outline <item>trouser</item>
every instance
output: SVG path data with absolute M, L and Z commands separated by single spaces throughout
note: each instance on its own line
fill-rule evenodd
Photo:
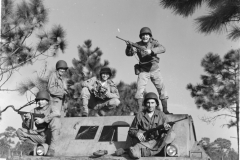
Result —
M 23 128 L 19 128 L 16 132 L 17 135 L 20 140 L 31 143 L 32 144 L 38 144 L 45 143 L 46 141 L 46 136 L 44 132 L 39 133 L 34 130 L 30 130 Z
M 65 109 L 67 105 L 68 104 L 63 103 L 63 100 L 57 97 L 52 97 L 50 98 L 51 102 L 51 105 L 54 105 L 55 108 L 57 108 L 57 110 L 61 115 L 61 117 L 65 117 Z
M 131 147 L 130 147 L 129 151 L 129 155 L 131 158 L 135 158 L 146 157 L 153 156 L 159 153 L 163 148 L 165 146 L 168 144 L 169 144 L 175 139 L 175 135 L 174 131 L 170 130 L 166 136 L 162 137 L 160 137 L 157 139 L 156 140 L 154 139 L 147 142 L 142 142 L 138 143 Z
M 61 123 L 60 118 L 54 117 L 49 124 L 47 129 L 46 130 L 41 132 L 37 132 L 36 130 L 30 130 L 23 128 L 19 128 L 16 133 L 20 140 L 25 141 L 31 143 L 35 145 L 36 144 L 48 143 L 50 146 L 48 147 L 54 150 L 55 146 L 56 148 L 56 143 L 60 133 Z M 49 139 L 47 132 L 49 132 L 50 130 L 50 142 L 47 142 L 47 139 Z
M 108 99 L 110 98 L 104 99 L 105 100 L 96 97 L 89 91 L 87 87 L 83 87 L 81 92 L 81 96 L 83 107 L 83 112 L 87 113 L 87 114 L 89 113 L 89 109 L 94 109 L 94 107 L 99 106 L 96 108 L 103 112 L 99 113 L 102 114 L 104 112 L 108 112 L 112 109 L 116 108 L 120 103 L 120 100 L 118 98 L 114 98 Z
M 151 79 L 152 82 L 156 88 L 159 95 L 159 99 L 161 100 L 164 99 L 168 99 L 168 98 L 164 83 L 163 84 L 163 79 L 161 74 L 160 69 L 157 69 L 157 70 L 149 72 L 142 72 L 138 75 L 137 84 L 137 91 L 135 95 L 135 97 L 138 101 L 138 99 L 143 99 L 144 97 L 144 92 L 145 90 L 149 79 Z

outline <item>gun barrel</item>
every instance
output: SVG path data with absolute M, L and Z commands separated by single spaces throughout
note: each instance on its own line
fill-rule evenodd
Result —
M 126 42 L 127 41 L 123 39 L 117 36 L 115 37 Z

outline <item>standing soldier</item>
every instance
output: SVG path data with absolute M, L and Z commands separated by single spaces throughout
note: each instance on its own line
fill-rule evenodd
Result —
M 64 115 L 63 107 L 65 98 L 65 96 L 68 92 L 67 91 L 67 86 L 65 80 L 64 81 L 63 76 L 64 72 L 68 69 L 67 63 L 65 61 L 61 60 L 59 60 L 56 64 L 56 71 L 51 74 L 48 81 L 48 90 L 50 94 L 51 98 L 51 103 L 52 101 L 53 105 L 57 106 L 58 109 L 62 116 Z
M 143 103 L 143 95 L 149 79 L 151 79 L 152 82 L 156 88 L 159 95 L 159 99 L 161 100 L 163 111 L 165 114 L 169 114 L 168 110 L 167 109 L 167 101 L 168 97 L 165 88 L 161 74 L 159 65 L 158 64 L 160 59 L 157 55 L 165 52 L 165 48 L 160 44 L 159 44 L 157 40 L 153 39 L 151 30 L 147 27 L 143 27 L 140 31 L 139 38 L 140 36 L 141 41 L 137 42 L 138 45 L 145 49 L 144 51 L 139 49 L 134 48 L 131 44 L 127 42 L 127 47 L 125 51 L 126 55 L 129 56 L 133 56 L 136 52 L 139 58 L 139 64 L 134 65 L 135 69 L 135 73 L 138 74 L 137 87 L 137 91 L 135 95 L 135 97 L 138 103 L 139 108 L 138 109 L 139 112 L 143 110 L 142 101 Z
M 99 112 L 94 115 L 99 116 L 105 116 L 107 111 L 108 112 L 112 109 L 116 108 L 120 103 L 118 90 L 117 90 L 116 86 L 112 80 L 110 79 L 112 75 L 111 70 L 110 68 L 106 67 L 105 67 L 100 70 L 100 80 L 95 77 L 93 77 L 83 82 L 82 85 L 81 98 L 83 106 L 83 116 L 88 116 L 88 105 L 90 109 L 93 109 L 98 111 Z
M 24 117 L 23 128 L 19 128 L 16 133 L 20 140 L 26 141 L 31 143 L 34 144 L 41 144 L 46 142 L 46 140 L 47 130 L 50 129 L 51 133 L 51 138 L 50 145 L 48 151 L 46 155 L 50 156 L 54 156 L 57 138 L 58 138 L 61 125 L 60 119 L 60 115 L 57 107 L 52 105 L 50 107 L 49 103 L 50 97 L 48 92 L 46 91 L 41 91 L 37 93 L 35 100 L 37 102 L 38 106 L 31 111 L 31 113 L 40 114 L 44 114 L 45 118 L 36 118 L 34 119 L 36 128 L 38 128 L 36 130 L 30 129 L 31 121 L 31 117 L 30 113 L 28 113 L 23 115 Z

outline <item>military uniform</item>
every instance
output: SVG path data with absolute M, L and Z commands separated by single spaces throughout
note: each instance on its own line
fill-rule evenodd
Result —
M 83 114 L 88 114 L 88 107 L 91 109 L 99 110 L 98 114 L 103 115 L 110 110 L 116 108 L 120 103 L 119 97 L 119 93 L 113 81 L 109 79 L 104 83 L 106 84 L 102 84 L 102 82 L 95 77 L 92 78 L 87 80 L 82 83 L 82 88 L 83 86 L 81 93 L 81 97 L 83 105 Z M 106 90 L 101 92 L 102 88 L 104 90 Z
M 139 59 L 139 63 L 137 68 L 140 73 L 138 74 L 137 85 L 137 91 L 135 95 L 136 100 L 137 99 L 139 107 L 138 111 L 142 111 L 143 110 L 142 103 L 145 89 L 150 78 L 152 82 L 156 88 L 159 95 L 159 99 L 163 102 L 163 99 L 165 104 L 166 102 L 167 104 L 166 99 L 168 99 L 167 93 L 165 87 L 158 63 L 159 63 L 160 59 L 157 55 L 165 52 L 165 48 L 156 40 L 152 38 L 151 31 L 149 28 L 145 27 L 140 31 L 140 36 L 141 38 L 141 34 L 145 34 L 144 29 L 147 29 L 147 34 L 150 34 L 151 38 L 149 40 L 146 44 L 141 41 L 137 42 L 136 43 L 144 49 L 149 49 L 151 50 L 151 54 L 147 54 L 147 53 L 139 49 L 135 50 L 129 45 L 127 47 L 125 51 L 126 55 L 128 56 L 132 56 L 136 53 Z M 164 107 L 168 107 L 165 105 L 164 103 Z
M 26 123 L 23 123 L 23 128 L 19 128 L 16 133 L 20 140 L 26 141 L 31 143 L 33 144 L 37 144 L 46 143 L 47 133 L 50 129 L 51 135 L 50 145 L 49 149 L 53 149 L 54 150 L 61 126 L 60 117 L 60 115 L 57 108 L 54 106 L 46 105 L 48 106 L 42 107 L 44 108 L 38 107 L 31 111 L 31 113 L 42 114 L 43 114 L 46 116 L 42 119 L 44 119 L 44 123 L 40 124 L 35 124 L 35 125 L 37 129 L 35 130 L 29 129 L 30 123 L 30 119 L 26 120 Z
M 52 73 L 49 78 L 48 83 L 48 90 L 50 94 L 52 106 L 53 105 L 57 107 L 60 114 L 63 115 L 63 99 L 65 95 L 63 94 L 65 94 L 66 84 L 63 78 L 59 75 L 57 71 L 56 71 Z
M 137 137 L 137 133 L 140 132 L 144 133 L 143 132 L 153 128 L 155 128 L 158 126 L 168 122 L 168 120 L 166 116 L 163 112 L 159 110 L 155 110 L 153 116 L 150 118 L 147 113 L 146 111 L 139 112 L 135 117 L 128 132 L 129 136 L 136 140 L 137 141 L 132 141 L 135 142 L 131 148 L 130 146 L 129 155 L 133 158 L 139 158 L 143 156 L 148 156 L 152 156 L 157 154 L 161 151 L 154 148 L 158 148 L 163 140 L 163 134 L 158 131 L 153 132 L 149 137 L 146 137 L 146 142 L 140 142 Z M 146 155 L 146 154 L 143 149 L 148 149 L 149 153 Z

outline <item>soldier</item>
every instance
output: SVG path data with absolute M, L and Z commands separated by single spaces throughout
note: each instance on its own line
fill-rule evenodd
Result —
M 139 64 L 135 65 L 135 73 L 138 74 L 137 87 L 137 91 L 135 95 L 138 105 L 139 106 L 138 111 L 142 111 L 143 109 L 142 104 L 144 91 L 147 85 L 148 80 L 151 79 L 152 82 L 156 88 L 163 107 L 163 111 L 165 114 L 169 114 L 168 110 L 167 109 L 167 101 L 168 97 L 165 88 L 161 74 L 159 65 L 158 64 L 160 59 L 157 55 L 165 52 L 165 48 L 160 44 L 159 44 L 157 40 L 153 39 L 151 30 L 147 27 L 143 27 L 140 31 L 139 38 L 140 36 L 141 41 L 137 42 L 137 44 L 146 49 L 143 51 L 132 47 L 130 43 L 127 43 L 127 47 L 125 51 L 126 55 L 129 56 L 133 56 L 136 52 L 139 58 Z
M 55 106 L 50 106 L 49 103 L 50 97 L 48 92 L 46 91 L 39 91 L 36 96 L 35 101 L 37 102 L 38 106 L 31 111 L 31 113 L 40 114 L 44 114 L 45 118 L 35 118 L 35 125 L 37 129 L 36 130 L 30 129 L 31 116 L 30 113 L 28 113 L 24 115 L 24 119 L 25 123 L 23 121 L 23 128 L 19 128 L 16 133 L 20 140 L 26 141 L 31 143 L 34 144 L 41 144 L 46 142 L 46 137 L 48 129 L 50 130 L 51 134 L 51 138 L 50 145 L 48 151 L 46 155 L 50 156 L 54 156 L 57 138 L 58 138 L 61 125 L 60 118 L 60 114 L 57 107 Z
M 51 101 L 53 105 L 57 106 L 58 109 L 62 116 L 64 115 L 64 111 L 63 104 L 64 106 L 65 95 L 68 94 L 67 87 L 65 80 L 64 81 L 63 76 L 64 72 L 68 69 L 67 63 L 65 61 L 61 60 L 59 60 L 56 64 L 56 71 L 51 74 L 48 81 L 48 90 L 50 94 L 51 98 Z
M 155 128 L 160 125 L 163 125 L 165 130 L 168 130 L 172 127 L 167 123 L 168 119 L 165 114 L 161 111 L 160 110 L 156 110 L 156 106 L 157 108 L 159 104 L 158 98 L 156 94 L 152 92 L 150 92 L 145 95 L 144 102 L 145 110 L 144 110 L 136 115 L 132 123 L 128 133 L 130 137 L 138 141 L 129 149 L 129 155 L 133 158 L 147 157 L 152 156 L 158 154 L 161 150 L 166 144 L 162 141 L 166 136 L 164 132 L 165 131 L 161 132 L 159 130 L 152 132 L 149 136 L 145 137 L 143 133 L 148 130 L 154 128 Z M 167 134 L 167 140 L 168 142 L 172 142 L 173 140 L 171 136 L 173 133 L 172 131 Z
M 82 84 L 81 98 L 83 106 L 83 112 L 82 116 L 88 116 L 88 105 L 90 109 L 93 109 L 98 111 L 98 113 L 95 113 L 95 116 L 105 116 L 107 111 L 108 112 L 112 109 L 116 108 L 120 103 L 118 90 L 117 90 L 116 86 L 112 80 L 110 79 L 112 75 L 111 70 L 110 68 L 106 67 L 105 67 L 100 70 L 100 79 L 95 78 L 97 77 L 92 77 L 92 78 L 85 81 Z

